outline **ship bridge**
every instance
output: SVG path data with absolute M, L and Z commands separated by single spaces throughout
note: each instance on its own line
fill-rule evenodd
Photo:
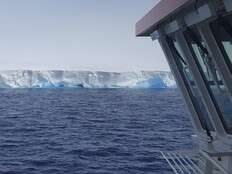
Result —
M 219 173 L 231 173 L 232 165 L 232 0 L 161 0 L 153 9 L 140 20 L 136 23 L 136 37 L 150 37 L 153 41 L 158 40 L 165 54 L 170 67 L 178 85 L 182 93 L 191 114 L 191 119 L 199 143 L 199 151 L 201 155 L 206 161 L 205 168 L 202 173 L 214 173 L 216 170 Z M 162 153 L 176 173 L 175 165 L 182 163 L 175 162 L 174 154 L 171 161 Z

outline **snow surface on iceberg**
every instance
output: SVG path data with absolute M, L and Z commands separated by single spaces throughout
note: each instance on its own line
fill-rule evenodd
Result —
M 8 71 L 0 71 L 0 88 L 175 88 L 176 86 L 175 80 L 170 72 L 150 71 L 128 72 L 119 73 L 113 72 L 104 72 L 82 71 L 63 71 L 59 70 L 55 71 L 42 71 L 20 70 L 12 70 Z

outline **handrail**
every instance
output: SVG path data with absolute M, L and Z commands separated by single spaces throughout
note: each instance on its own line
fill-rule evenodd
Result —
M 174 152 L 173 154 L 178 161 L 182 166 L 188 174 L 191 174 L 191 171 L 189 170 L 188 169 L 184 163 L 180 160 L 180 156 L 178 157 Z M 190 166 L 188 166 L 192 169 L 190 170 L 195 170 Z
M 223 174 L 232 174 L 232 172 L 228 171 L 219 163 L 208 154 L 205 152 L 201 150 L 200 150 L 198 154 L 199 156 L 195 156 L 198 158 L 196 158 L 198 162 L 195 162 L 195 160 L 185 154 L 180 154 L 172 152 L 160 152 L 165 160 L 167 161 L 170 167 L 171 167 L 175 174 L 204 174 L 204 171 L 202 171 L 206 168 L 201 168 L 197 165 L 200 163 L 205 163 L 199 158 L 203 157 L 206 161 L 208 161 Z
M 170 167 L 171 167 L 175 174 L 194 174 L 204 174 L 204 173 L 193 161 L 193 160 L 188 157 L 189 156 L 177 154 L 173 152 L 161 152 L 161 153 L 163 157 L 168 163 Z
M 181 171 L 182 174 L 184 174 L 184 171 L 183 171 L 181 166 L 179 165 L 178 164 L 175 158 L 169 153 L 166 154 L 171 158 L 171 159 L 175 165 L 178 169 L 180 171 Z
M 166 156 L 166 154 L 165 156 L 163 152 L 161 152 L 161 153 L 163 157 L 167 162 L 174 172 L 175 174 L 179 174 L 176 169 L 169 160 Z
M 186 154 L 185 157 L 196 169 L 196 170 L 202 174 L 205 173 L 198 167 L 200 166 L 197 166 Z M 199 159 L 198 161 L 202 163 L 202 160 Z

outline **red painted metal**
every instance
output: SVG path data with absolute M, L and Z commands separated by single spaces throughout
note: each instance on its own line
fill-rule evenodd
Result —
M 174 14 L 179 10 L 188 4 L 194 1 L 195 0 L 161 0 L 152 10 L 139 21 L 137 22 L 136 27 L 136 36 L 148 36 L 152 33 L 151 32 L 155 30 L 157 26 L 158 25 L 163 21 L 169 17 Z

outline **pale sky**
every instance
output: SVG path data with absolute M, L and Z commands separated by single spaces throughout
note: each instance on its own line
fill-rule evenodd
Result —
M 104 71 L 118 71 L 157 70 L 169 70 L 165 57 L 158 43 L 153 43 L 150 38 L 135 38 L 135 23 L 151 9 L 157 2 L 157 0 L 0 0 L 0 70 L 19 69 L 46 70 L 55 70 L 59 69 L 66 70 L 81 70 Z

